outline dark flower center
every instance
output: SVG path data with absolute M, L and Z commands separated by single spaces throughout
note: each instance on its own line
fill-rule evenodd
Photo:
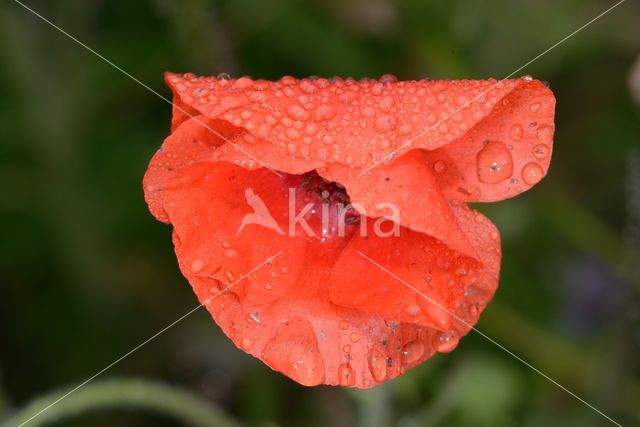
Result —
M 297 234 L 306 234 L 312 237 L 317 237 L 323 242 L 339 237 L 344 237 L 350 235 L 361 221 L 361 214 L 354 209 L 345 188 L 340 184 L 326 180 L 315 172 L 315 170 L 301 175 L 287 175 L 285 182 L 290 192 L 290 196 L 295 195 L 294 201 L 290 200 L 289 213 L 290 221 L 294 220 L 297 230 Z

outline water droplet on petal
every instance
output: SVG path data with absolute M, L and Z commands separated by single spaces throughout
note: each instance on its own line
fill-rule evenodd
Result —
M 416 316 L 420 311 L 420 307 L 417 305 L 411 305 L 406 308 L 407 313 L 412 316 Z
M 398 131 L 400 134 L 404 136 L 409 135 L 412 129 L 412 126 L 408 124 L 404 124 L 400 126 L 399 125 Z
M 355 385 L 355 373 L 353 369 L 348 363 L 343 363 L 345 364 L 341 364 L 338 370 L 338 381 L 340 385 L 347 386 L 351 386 Z
M 395 75 L 391 74 L 385 74 L 381 76 L 378 81 L 381 83 L 386 84 L 393 83 L 398 81 L 398 79 Z
M 205 262 L 201 259 L 195 259 L 191 264 L 190 268 L 191 272 L 195 274 L 200 273 L 203 269 L 205 265 Z
M 292 318 L 279 329 L 274 337 L 265 345 L 264 352 L 265 361 L 270 367 L 283 373 L 303 385 L 310 386 L 321 384 L 324 380 L 324 363 L 311 325 L 307 320 L 300 318 Z
M 481 182 L 493 184 L 500 182 L 510 177 L 513 171 L 513 162 L 511 154 L 507 147 L 503 143 L 495 141 L 490 141 L 479 151 L 476 158 L 477 162 L 477 169 L 478 177 Z
M 511 127 L 510 131 L 510 135 L 513 140 L 517 141 L 521 140 L 523 133 L 523 129 L 521 125 L 516 124 Z
M 433 165 L 433 169 L 436 174 L 442 174 L 446 171 L 447 167 L 446 163 L 442 160 L 437 160 Z
M 473 320 L 475 320 L 479 312 L 478 306 L 475 304 L 469 304 L 468 309 L 468 313 L 469 317 Z
M 338 325 L 339 328 L 343 330 L 345 330 L 349 328 L 349 322 L 346 320 L 341 320 Z
M 441 353 L 446 353 L 452 351 L 458 345 L 459 339 L 457 332 L 452 329 L 451 330 L 438 332 L 434 335 L 432 344 L 433 344 L 435 350 Z
M 316 91 L 316 87 L 311 81 L 307 80 L 302 80 L 299 85 L 302 91 L 308 94 L 312 94 Z
M 547 145 L 543 144 L 539 144 L 533 147 L 533 153 L 536 158 L 542 159 L 545 158 L 549 155 L 549 148 Z
M 540 143 L 551 143 L 553 138 L 553 127 L 549 125 L 540 125 L 537 130 L 537 137 Z
M 415 340 L 406 344 L 402 349 L 402 364 L 412 364 L 418 361 L 424 355 L 425 347 L 423 341 L 419 340 Z
M 292 104 L 294 105 L 289 106 L 287 110 L 288 115 L 293 119 L 296 120 L 306 120 L 309 118 L 309 114 L 305 109 L 300 106 L 296 104 Z
M 382 382 L 386 378 L 387 372 L 387 361 L 385 357 L 381 354 L 377 352 L 372 352 L 369 356 L 368 362 L 370 371 L 374 380 L 378 382 Z
M 392 107 L 394 103 L 394 98 L 390 96 L 385 96 L 380 100 L 379 105 L 378 103 L 380 109 L 384 112 L 388 112 Z
M 377 118 L 375 122 L 375 127 L 378 132 L 385 133 L 390 131 L 395 128 L 397 122 L 394 116 L 388 114 L 384 114 Z
M 238 255 L 237 251 L 233 249 L 225 249 L 223 252 L 224 257 L 228 259 L 232 259 L 237 257 Z
M 522 177 L 524 182 L 529 185 L 533 185 L 539 182 L 542 178 L 544 174 L 543 168 L 535 162 L 529 162 L 522 170 Z
M 334 116 L 335 115 L 335 111 L 334 110 L 331 106 L 327 105 L 322 105 L 316 109 L 314 113 L 314 119 L 318 121 L 322 121 L 327 120 Z
M 253 342 L 250 338 L 246 338 L 246 337 L 241 340 L 241 345 L 242 349 L 247 350 L 248 350 L 253 346 Z

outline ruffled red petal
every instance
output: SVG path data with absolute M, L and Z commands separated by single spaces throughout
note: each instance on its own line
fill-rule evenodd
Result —
M 527 78 L 507 81 L 413 82 L 284 79 L 275 82 L 166 75 L 175 95 L 173 131 L 151 162 L 144 181 L 145 195 L 152 213 L 161 221 L 173 223 L 176 252 L 182 271 L 218 324 L 237 346 L 303 385 L 336 384 L 366 388 L 397 376 L 438 352 L 451 351 L 475 322 L 497 288 L 500 257 L 499 233 L 489 220 L 465 206 L 464 201 L 487 201 L 510 197 L 538 182 L 548 169 L 553 131 L 554 96 L 542 83 Z M 365 219 L 349 226 L 345 236 L 311 237 L 302 232 L 288 236 L 291 217 L 289 188 L 304 189 L 301 174 L 314 171 L 329 181 L 340 184 Z M 270 213 L 272 223 L 263 226 L 244 221 L 255 209 L 248 201 L 257 196 Z M 294 196 L 300 205 L 315 197 L 302 191 Z M 314 228 L 323 228 L 313 213 L 306 217 Z M 381 230 L 396 225 L 398 235 Z M 262 267 L 256 268 L 275 255 L 279 255 Z

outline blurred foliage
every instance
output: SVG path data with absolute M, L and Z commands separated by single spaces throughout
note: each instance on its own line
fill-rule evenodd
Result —
M 56 391 L 32 401 L 28 406 L 0 424 L 4 427 L 14 427 L 28 424 L 35 427 L 49 425 L 75 417 L 79 417 L 87 412 L 117 408 L 124 408 L 142 410 L 159 415 L 166 415 L 194 427 L 238 427 L 237 423 L 229 418 L 211 404 L 177 388 L 153 382 L 128 379 L 113 379 L 105 381 L 99 380 L 79 385 L 69 390 Z
M 0 200 L 0 358 L 1 382 L 0 407 L 20 407 L 40 393 L 84 380 L 192 308 L 197 301 L 179 272 L 171 250 L 169 228 L 150 218 L 142 197 L 141 180 L 148 161 L 168 132 L 170 109 L 167 104 L 12 1 L 0 3 L 0 180 L 3 184 Z M 502 230 L 504 255 L 501 289 L 480 320 L 479 329 L 626 426 L 640 423 L 639 357 L 640 351 L 640 190 L 640 112 L 627 84 L 633 63 L 640 51 L 640 3 L 627 2 L 521 71 L 549 82 L 558 99 L 554 158 L 549 176 L 530 193 L 494 205 L 480 206 Z M 212 75 L 222 72 L 272 79 L 285 75 L 370 76 L 393 73 L 402 78 L 502 78 L 613 4 L 602 0 L 532 1 L 314 0 L 150 0 L 135 2 L 92 0 L 28 1 L 24 2 L 161 94 L 170 96 L 161 79 L 164 70 Z M 201 309 L 103 375 L 137 375 L 182 385 L 248 425 L 419 426 L 584 426 L 607 425 L 605 419 L 479 335 L 471 333 L 452 354 L 434 358 L 403 377 L 370 391 L 357 391 L 326 387 L 302 388 L 236 349 Z M 149 418 L 134 412 L 111 411 L 64 421 L 66 426 L 177 425 L 171 419 Z

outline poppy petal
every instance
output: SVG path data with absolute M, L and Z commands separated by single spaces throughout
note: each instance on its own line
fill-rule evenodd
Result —
M 269 365 L 304 385 L 339 384 L 366 388 L 402 373 L 402 353 L 390 348 L 402 348 L 406 342 L 415 340 L 419 331 L 425 336 L 433 333 L 432 329 L 412 324 L 397 325 L 378 316 L 332 303 L 326 295 L 333 263 L 347 241 L 339 240 L 328 244 L 304 238 L 292 239 L 266 227 L 250 225 L 238 233 L 238 228 L 246 214 L 250 211 L 242 194 L 248 186 L 268 204 L 273 216 L 283 229 L 287 224 L 281 204 L 286 202 L 286 189 L 278 177 L 265 169 L 250 171 L 228 163 L 217 164 L 212 169 L 210 163 L 202 162 L 178 173 L 165 188 L 164 207 L 174 227 L 174 242 L 181 270 L 189 280 L 199 298 L 226 334 L 242 349 L 265 361 Z M 263 268 L 255 271 L 243 279 L 241 275 L 275 254 L 279 250 L 285 252 Z M 215 230 L 214 234 L 202 230 Z
M 426 161 L 424 153 L 420 150 L 413 150 L 387 165 L 381 165 L 365 173 L 360 170 L 336 165 L 318 170 L 319 174 L 328 180 L 340 183 L 345 187 L 353 204 L 360 207 L 370 217 L 387 217 L 397 212 L 397 222 L 410 229 L 436 238 L 455 250 L 472 257 L 476 255 L 465 234 L 458 225 L 447 200 L 438 187 L 437 182 Z
M 163 144 L 153 157 L 149 165 L 143 181 L 143 186 L 145 193 L 145 198 L 151 212 L 159 221 L 169 222 L 163 207 L 162 200 L 164 189 L 173 176 L 179 171 L 188 167 L 200 161 L 210 160 L 216 147 L 233 140 L 243 131 L 234 127 L 227 122 L 199 115 L 191 117 L 186 116 L 183 111 L 177 110 L 180 117 L 177 121 L 174 117 L 172 134 L 166 138 Z
M 428 163 L 435 173 L 440 187 L 446 194 L 448 198 L 471 202 L 485 202 L 502 200 L 516 195 L 527 190 L 540 181 L 547 172 L 550 163 L 554 130 L 554 118 L 555 98 L 548 88 L 536 81 L 531 81 L 520 86 L 505 96 L 492 110 L 487 116 L 462 137 L 450 144 L 426 153 Z
M 542 157 L 545 147 L 538 147 L 538 133 L 549 151 L 553 130 L 554 99 L 552 92 L 540 82 L 527 77 L 510 80 L 413 81 L 392 83 L 335 79 L 301 80 L 286 77 L 277 82 L 248 79 L 227 80 L 189 75 L 166 74 L 166 79 L 178 100 L 206 116 L 220 119 L 245 130 L 247 134 L 232 145 L 224 145 L 215 157 L 247 164 L 247 151 L 274 169 L 290 173 L 301 173 L 324 166 L 339 164 L 354 168 L 368 168 L 386 159 L 389 154 L 400 155 L 413 148 L 432 150 L 452 145 L 443 160 L 475 159 L 482 146 L 494 129 L 499 130 L 496 134 L 506 146 L 517 139 L 521 143 L 511 155 L 522 161 L 530 159 L 515 172 L 524 174 L 530 182 L 543 175 L 548 167 L 548 154 Z M 460 200 L 496 199 L 493 186 L 488 190 L 460 187 L 473 195 L 460 194 L 459 185 L 447 185 L 444 189 Z M 446 183 L 468 181 L 467 177 L 455 175 L 457 168 L 451 166 L 450 172 L 441 178 Z M 476 183 L 479 187 L 478 166 L 472 164 Z M 505 189 L 498 185 L 500 192 L 513 193 L 514 185 Z M 533 166 L 524 167 L 537 160 L 542 171 Z M 434 165 L 437 159 L 431 162 L 440 173 L 447 169 Z M 496 177 L 490 176 L 487 183 L 494 184 Z M 531 184 L 517 186 L 522 191 Z

